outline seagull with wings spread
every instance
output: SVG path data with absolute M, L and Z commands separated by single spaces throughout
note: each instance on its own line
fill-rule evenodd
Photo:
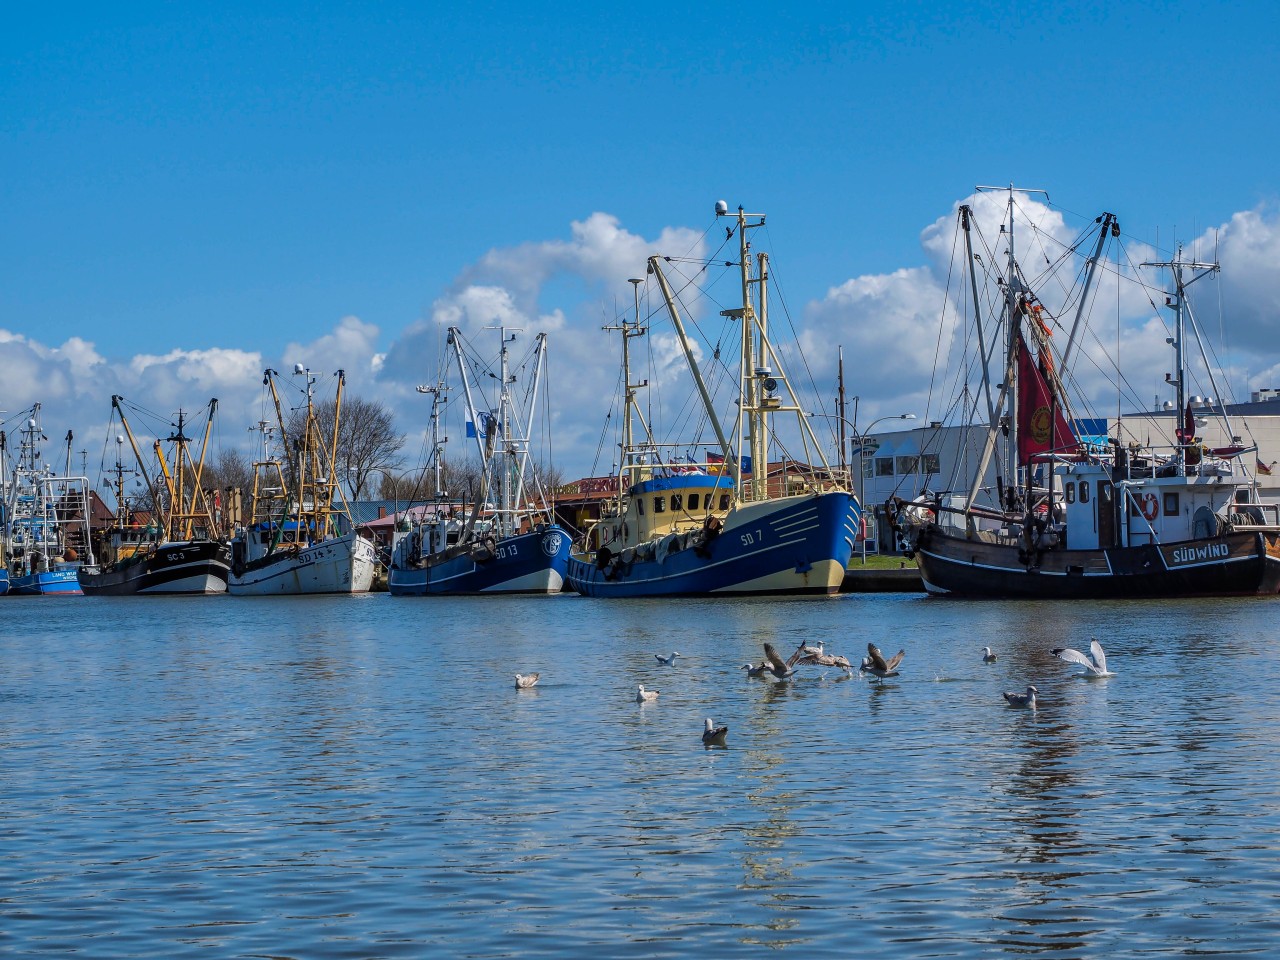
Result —
M 1071 648 L 1056 648 L 1051 651 L 1052 655 L 1067 662 L 1080 664 L 1085 667 L 1085 676 L 1092 678 L 1099 678 L 1115 676 L 1113 672 L 1108 671 L 1105 654 L 1101 645 L 1096 638 L 1091 638 L 1090 650 L 1088 655 Z

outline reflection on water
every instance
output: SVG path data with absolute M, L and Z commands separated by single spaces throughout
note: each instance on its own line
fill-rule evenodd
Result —
M 0 950 L 17 955 L 314 957 L 321 956 L 756 956 L 764 949 L 801 956 L 1084 956 L 1268 953 L 1280 929 L 1277 671 L 1271 603 L 1250 600 L 1149 604 L 967 604 L 903 597 L 844 597 L 833 601 L 605 602 L 567 597 L 412 601 L 378 597 L 238 602 L 233 599 L 0 601 L 6 624 L 0 648 Z M 803 638 L 858 660 L 868 641 L 907 652 L 901 676 L 880 684 L 804 667 L 793 684 L 744 675 L 766 639 L 788 652 Z M 1047 653 L 1055 645 L 1085 646 L 1092 634 L 1103 640 L 1115 678 L 1091 681 Z M 727 750 L 705 750 L 700 741 L 705 716 L 730 725 Z M 999 693 L 1038 686 L 1039 711 L 1009 709 Z M 537 688 L 515 691 L 514 673 L 541 672 Z M 636 704 L 635 684 L 663 691 L 656 703 Z M 667 668 L 652 656 L 674 648 L 686 655 Z M 989 643 L 1000 660 L 984 665 L 979 650 Z

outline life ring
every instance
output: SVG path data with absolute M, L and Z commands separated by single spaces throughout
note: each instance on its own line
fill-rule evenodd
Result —
M 1140 508 L 1145 520 L 1152 521 L 1159 515 L 1159 501 L 1157 495 L 1153 493 L 1147 493 L 1141 496 Z

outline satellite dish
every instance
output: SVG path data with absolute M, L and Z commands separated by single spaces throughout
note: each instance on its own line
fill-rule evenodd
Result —
M 305 373 L 305 366 L 301 363 L 296 363 L 294 369 L 295 375 L 301 375 Z
M 715 212 L 716 216 L 723 216 L 727 215 L 729 210 L 727 202 L 723 200 L 718 200 L 715 204 Z

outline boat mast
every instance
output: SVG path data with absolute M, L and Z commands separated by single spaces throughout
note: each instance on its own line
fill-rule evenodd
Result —
M 624 403 L 621 447 L 618 468 L 618 500 L 637 479 L 632 468 L 639 466 L 634 440 L 633 415 L 638 418 L 646 436 L 651 439 L 650 430 L 636 399 L 638 389 L 648 386 L 648 379 L 637 383 L 631 383 L 629 340 L 634 337 L 645 336 L 648 328 L 641 323 L 639 305 L 639 286 L 644 279 L 632 278 L 627 281 L 633 285 L 634 311 L 634 321 L 629 324 L 624 315 L 620 325 L 605 325 L 602 329 L 609 331 L 622 331 L 622 363 L 624 386 Z
M 1186 383 L 1185 326 L 1185 296 L 1187 287 L 1204 277 L 1217 272 L 1220 268 L 1218 262 L 1208 263 L 1181 260 L 1182 247 L 1180 244 L 1173 260 L 1161 262 L 1143 262 L 1143 267 L 1167 268 L 1171 270 L 1174 282 L 1174 292 L 1165 298 L 1165 306 L 1174 311 L 1175 327 L 1173 342 L 1176 374 L 1166 374 L 1166 382 L 1176 387 L 1176 405 L 1178 426 L 1175 430 L 1178 450 L 1177 459 L 1180 471 L 1185 475 L 1187 448 L 1193 444 L 1193 430 L 1187 432 L 1184 420 L 1187 406 Z M 1187 280 L 1184 275 L 1185 270 L 1200 271 Z
M 1120 237 L 1120 229 L 1115 215 L 1105 211 L 1095 222 L 1101 224 L 1096 245 L 1092 256 L 1087 262 L 1087 269 L 1082 291 L 1066 346 L 1062 356 L 1062 367 L 1064 371 L 1069 369 L 1069 360 L 1075 344 L 1077 332 L 1087 303 L 1090 290 L 1107 236 Z
M 514 449 L 516 460 L 514 467 L 515 486 L 513 504 L 518 510 L 525 500 L 524 484 L 534 420 L 537 409 L 537 399 L 541 375 L 545 363 L 546 333 L 538 333 L 535 338 L 536 342 L 533 358 L 532 380 L 529 389 L 530 397 L 526 421 L 518 439 L 518 444 Z M 515 527 L 514 516 L 512 533 L 519 532 Z
M 661 269 L 659 256 L 651 256 L 649 260 L 649 269 L 657 279 L 683 351 L 726 463 L 736 462 L 736 458 L 723 430 L 711 400 L 710 395 L 702 376 L 669 285 Z M 737 492 L 737 483 L 735 483 L 735 495 Z
M 122 397 L 118 395 L 112 395 L 112 410 L 119 414 L 122 426 L 129 441 L 139 469 L 146 481 L 152 506 L 153 521 L 157 512 L 160 508 L 160 498 L 150 472 L 143 461 L 134 436 L 129 426 L 121 404 Z M 156 441 L 156 449 L 159 454 L 159 441 Z

